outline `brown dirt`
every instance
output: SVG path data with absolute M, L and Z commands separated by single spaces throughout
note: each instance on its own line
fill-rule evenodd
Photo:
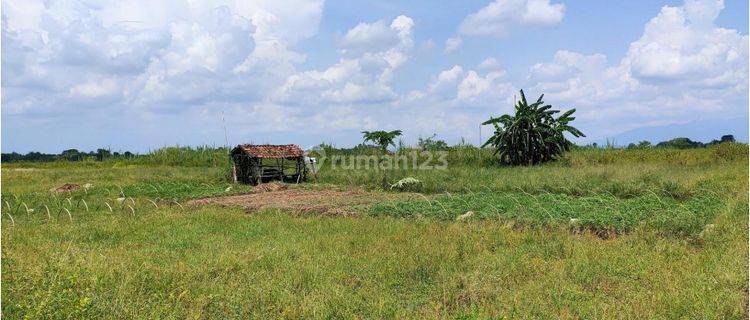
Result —
M 273 183 L 267 183 L 261 184 L 253 188 L 252 193 L 257 193 L 268 192 L 284 190 L 288 188 L 287 185 L 281 183 L 275 182 L 271 182 Z
M 67 183 L 59 187 L 50 189 L 50 192 L 58 192 L 56 193 L 70 192 L 78 189 L 82 187 L 81 186 L 77 184 L 75 184 Z
M 238 195 L 191 200 L 187 204 L 197 206 L 211 204 L 226 206 L 238 206 L 252 211 L 269 208 L 274 208 L 305 213 L 345 216 L 357 216 L 371 205 L 380 201 L 392 199 L 400 195 L 392 194 L 369 192 L 358 188 L 342 190 L 338 189 L 315 189 L 287 188 L 287 185 L 270 183 L 256 186 L 251 193 Z

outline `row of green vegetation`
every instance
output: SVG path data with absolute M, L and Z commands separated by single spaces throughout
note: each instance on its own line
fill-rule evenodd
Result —
M 154 150 L 144 154 L 112 152 L 107 149 L 99 149 L 95 152 L 79 152 L 74 149 L 65 150 L 59 155 L 34 152 L 23 155 L 16 153 L 2 153 L 2 163 L 21 163 L 32 166 L 36 163 L 49 163 L 53 166 L 64 166 L 68 163 L 81 162 L 88 166 L 100 166 L 96 163 L 102 162 L 101 166 L 110 166 L 114 164 L 125 165 L 153 165 L 199 167 L 209 167 L 226 166 L 229 162 L 228 153 L 229 149 L 225 147 L 201 146 L 197 147 L 183 146 L 172 146 Z
M 19 163 L 24 166 L 65 166 L 70 162 L 83 162 L 83 166 L 95 166 L 110 167 L 114 165 L 144 165 L 200 167 L 226 167 L 229 163 L 228 148 L 205 146 L 196 147 L 182 146 L 161 148 L 144 154 L 116 153 L 99 159 L 96 154 L 86 153 L 86 156 L 71 159 L 65 156 L 66 152 L 60 155 L 31 152 L 29 156 L 12 153 L 2 153 L 2 163 L 9 164 Z M 707 143 L 695 148 L 709 150 L 709 152 L 685 153 L 679 149 L 693 149 L 662 143 L 653 146 L 641 142 L 638 147 L 623 147 L 605 146 L 601 147 L 592 145 L 580 146 L 571 146 L 571 150 L 576 150 L 576 155 L 561 155 L 558 160 L 564 163 L 609 163 L 613 161 L 669 161 L 673 163 L 711 162 L 713 157 L 720 161 L 742 156 L 747 144 L 727 140 L 727 143 Z M 466 142 L 451 145 L 433 136 L 425 138 L 420 137 L 416 145 L 410 146 L 398 141 L 394 154 L 404 154 L 415 151 L 424 152 L 447 151 L 449 165 L 468 165 L 485 166 L 499 163 L 493 155 L 494 150 L 489 148 L 478 148 Z M 350 148 L 336 146 L 329 143 L 321 143 L 311 150 L 311 155 L 319 155 L 323 149 L 325 156 L 380 155 L 380 147 L 363 143 Z M 676 138 L 669 141 L 681 141 L 688 138 Z M 690 159 L 694 155 L 701 155 L 697 158 Z M 649 150 L 644 153 L 637 150 Z M 623 155 L 625 159 L 619 160 Z

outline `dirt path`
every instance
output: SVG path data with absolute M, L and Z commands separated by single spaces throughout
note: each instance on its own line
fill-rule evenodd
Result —
M 317 189 L 287 188 L 283 185 L 277 184 L 268 184 L 256 187 L 252 193 L 229 196 L 200 199 L 189 201 L 188 205 L 197 205 L 216 204 L 226 206 L 239 206 L 251 211 L 268 208 L 275 208 L 306 213 L 311 213 L 328 215 L 355 216 L 359 215 L 371 205 L 380 201 L 392 200 L 401 197 L 401 195 L 367 191 L 357 188 L 341 190 L 337 189 Z

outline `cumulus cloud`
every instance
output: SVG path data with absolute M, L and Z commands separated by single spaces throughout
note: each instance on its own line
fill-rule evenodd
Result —
M 453 37 L 446 40 L 444 52 L 445 53 L 447 54 L 459 49 L 463 42 L 461 37 Z
M 379 51 L 396 45 L 400 40 L 396 30 L 390 26 L 382 19 L 373 23 L 361 23 L 349 30 L 343 38 L 339 42 L 340 51 L 344 54 L 350 53 L 355 54 L 361 54 L 370 51 Z
M 714 21 L 724 6 L 722 1 L 712 0 L 688 0 L 682 7 L 665 6 L 657 16 L 648 22 L 641 38 L 631 44 L 624 62 L 636 78 L 646 81 L 675 81 L 717 85 L 737 83 L 747 77 L 748 38 L 737 31 L 716 27 Z
M 343 57 L 335 64 L 325 69 L 300 72 L 289 76 L 284 84 L 274 93 L 275 101 L 294 104 L 303 102 L 310 105 L 325 103 L 352 103 L 373 104 L 393 101 L 398 97 L 391 86 L 393 73 L 409 59 L 414 46 L 413 35 L 414 21 L 409 17 L 400 15 L 387 24 L 383 19 L 370 23 L 361 23 L 349 30 L 339 44 Z
M 224 140 L 218 113 L 224 111 L 231 138 L 243 141 L 284 142 L 288 139 L 317 139 L 321 135 L 345 144 L 359 142 L 347 139 L 362 129 L 405 129 L 408 136 L 439 134 L 449 139 L 461 136 L 476 138 L 478 124 L 490 115 L 512 111 L 513 97 L 521 87 L 532 97 L 544 92 L 547 101 L 561 108 L 577 107 L 579 127 L 592 137 L 601 137 L 645 125 L 692 121 L 727 114 L 747 114 L 748 35 L 715 25 L 724 3 L 713 0 L 687 0 L 683 6 L 663 6 L 617 62 L 600 53 L 559 50 L 547 60 L 507 74 L 495 56 L 479 61 L 457 61 L 446 65 L 429 59 L 444 56 L 425 39 L 415 50 L 415 21 L 406 15 L 352 24 L 335 39 L 334 62 L 318 67 L 303 69 L 310 53 L 300 51 L 300 43 L 316 34 L 323 6 L 322 0 L 201 1 L 171 0 L 154 3 L 111 1 L 92 3 L 59 1 L 3 1 L 2 66 L 3 92 L 4 140 L 33 149 L 43 145 L 64 146 L 85 136 L 92 145 L 105 145 L 118 138 L 110 134 L 95 134 L 113 130 L 140 139 L 154 140 L 158 145 L 178 143 L 213 143 Z M 456 35 L 445 42 L 443 53 L 456 52 L 470 35 L 501 36 L 524 26 L 554 26 L 562 21 L 566 6 L 546 0 L 497 0 L 465 18 Z M 40 129 L 59 129 L 59 141 L 33 136 Z M 326 128 L 313 134 L 311 127 Z M 139 141 L 131 145 L 144 148 Z M 84 127 L 72 123 L 90 123 Z
M 493 70 L 500 69 L 500 64 L 498 60 L 495 58 L 491 57 L 482 61 L 477 67 L 478 69 L 483 70 Z
M 481 107 L 490 105 L 499 101 L 504 101 L 512 90 L 512 86 L 508 81 L 503 79 L 505 72 L 499 69 L 495 69 L 487 71 L 465 70 L 461 65 L 455 65 L 449 69 L 441 71 L 430 84 L 428 87 L 428 92 L 448 102 L 453 105 L 470 105 L 474 107 Z
M 723 7 L 723 2 L 712 0 L 689 0 L 681 7 L 664 6 L 659 14 L 648 22 L 641 37 L 631 44 L 624 58 L 618 64 L 610 65 L 603 54 L 584 54 L 566 51 L 558 51 L 551 62 L 536 64 L 530 68 L 528 83 L 534 91 L 541 92 L 564 103 L 578 107 L 582 115 L 578 118 L 600 135 L 612 134 L 648 124 L 676 123 L 747 113 L 748 75 L 748 37 L 736 31 L 715 26 L 715 20 Z M 607 121 L 616 116 L 620 121 L 615 122 Z
M 467 35 L 498 36 L 505 36 L 513 26 L 542 26 L 547 27 L 557 25 L 562 21 L 565 11 L 565 5 L 561 4 L 554 4 L 547 0 L 495 0 L 478 11 L 467 16 L 462 22 L 459 27 L 459 33 Z
M 454 89 L 458 84 L 464 75 L 464 70 L 460 65 L 455 65 L 449 69 L 441 71 L 437 76 L 435 80 L 430 84 L 429 88 L 431 92 L 438 94 L 449 95 L 453 94 Z
M 119 88 L 117 84 L 114 80 L 110 79 L 104 79 L 100 81 L 83 83 L 75 86 L 70 89 L 69 95 L 74 96 L 86 98 L 89 97 L 93 98 L 107 96 L 116 94 L 119 92 Z
M 177 111 L 209 100 L 231 101 L 244 100 L 250 102 L 257 100 L 274 82 L 279 83 L 294 71 L 294 65 L 304 61 L 304 56 L 288 49 L 298 41 L 315 33 L 323 3 L 301 1 L 291 10 L 272 1 L 247 2 L 219 1 L 195 3 L 175 0 L 150 4 L 135 1 L 92 4 L 60 1 L 3 1 L 3 76 L 5 92 L 2 103 L 21 114 L 33 99 L 36 110 L 72 109 L 91 103 L 103 108 L 139 108 L 144 111 L 165 110 Z M 101 105 L 103 96 L 120 96 L 105 105 Z
M 528 77 L 529 83 L 533 85 L 532 90 L 536 92 L 542 92 L 563 102 L 574 102 L 578 105 L 585 106 L 597 106 L 605 100 L 623 95 L 637 86 L 637 82 L 631 79 L 620 68 L 608 66 L 606 56 L 602 54 L 595 54 L 587 55 L 575 52 L 565 51 L 557 51 L 552 62 L 540 63 L 531 66 Z

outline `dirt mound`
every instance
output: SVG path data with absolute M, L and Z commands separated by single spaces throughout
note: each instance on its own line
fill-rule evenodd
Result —
M 50 192 L 55 192 L 60 193 L 67 192 L 71 192 L 81 188 L 81 186 L 77 184 L 66 183 L 59 187 L 50 189 Z
M 283 190 L 287 189 L 287 185 L 281 183 L 275 182 L 271 183 L 268 183 L 260 184 L 254 187 L 251 192 L 253 193 L 270 192 Z
M 251 211 L 269 208 L 274 208 L 305 213 L 310 213 L 327 215 L 356 216 L 363 212 L 371 205 L 378 202 L 399 196 L 395 194 L 390 194 L 365 191 L 361 189 L 340 190 L 336 189 L 309 189 L 293 188 L 287 189 L 284 184 L 282 190 L 254 192 L 247 194 L 193 200 L 188 202 L 189 205 L 197 205 L 216 204 L 226 206 L 239 206 Z

